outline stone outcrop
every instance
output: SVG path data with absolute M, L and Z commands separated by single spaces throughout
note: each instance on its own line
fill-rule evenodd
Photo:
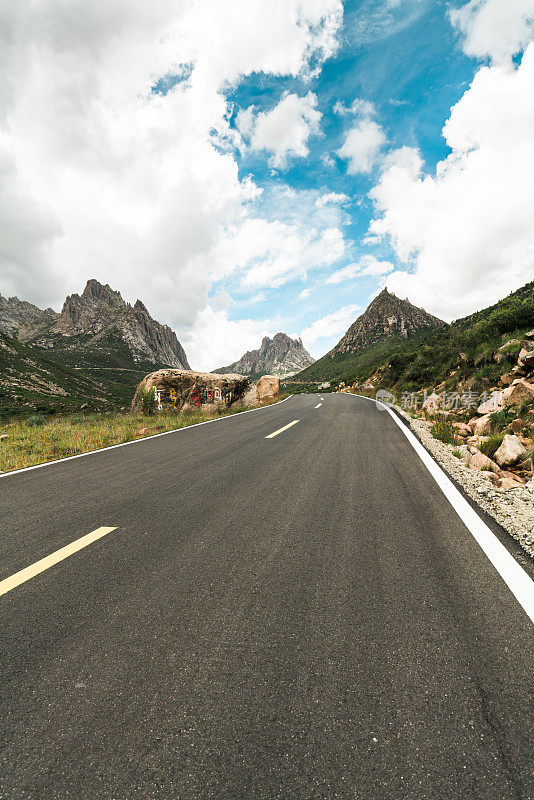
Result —
M 215 369 L 215 373 L 236 373 L 245 375 L 258 376 L 265 374 L 276 374 L 284 377 L 288 377 L 306 368 L 316 361 L 305 349 L 301 339 L 292 339 L 284 333 L 276 333 L 273 338 L 264 337 L 259 349 L 246 352 L 239 360 L 228 366 Z
M 338 354 L 355 352 L 383 338 L 396 334 L 407 338 L 421 330 L 445 326 L 445 322 L 430 314 L 423 309 L 414 306 L 407 299 L 403 300 L 384 289 L 371 303 L 363 314 L 354 322 L 340 341 L 328 354 L 332 357 Z
M 144 398 L 154 390 L 155 412 L 185 411 L 202 408 L 207 411 L 219 409 L 223 410 L 235 406 L 255 407 L 266 400 L 277 398 L 279 390 L 279 379 L 275 376 L 263 376 L 256 385 L 248 376 L 236 374 L 217 374 L 175 369 L 162 369 L 147 375 L 137 388 L 131 406 L 132 412 L 141 412 L 145 410 Z

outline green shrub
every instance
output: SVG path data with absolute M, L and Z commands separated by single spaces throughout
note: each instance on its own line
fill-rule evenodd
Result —
M 139 394 L 144 414 L 150 415 L 153 414 L 156 408 L 155 388 L 153 386 L 149 391 L 141 387 Z
M 518 410 L 513 407 L 509 408 L 506 408 L 500 411 L 492 413 L 490 416 L 490 420 L 494 427 L 501 429 L 505 427 L 515 419 L 518 415 Z
M 463 457 L 462 453 L 459 449 L 455 449 L 452 451 L 452 455 L 457 458 L 460 459 L 464 458 Z
M 432 435 L 437 439 L 447 444 L 459 445 L 460 441 L 454 430 L 452 422 L 445 414 L 439 414 L 434 417 L 434 421 L 431 430 Z
M 25 421 L 29 427 L 34 427 L 42 425 L 46 422 L 46 417 L 42 414 L 32 414 L 27 417 Z
M 482 441 L 479 445 L 479 450 L 485 455 L 489 458 L 493 459 L 495 453 L 502 443 L 505 435 L 499 434 L 491 434 L 486 440 Z

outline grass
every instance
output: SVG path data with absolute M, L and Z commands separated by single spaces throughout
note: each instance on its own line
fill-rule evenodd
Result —
M 178 429 L 202 422 L 243 412 L 245 408 L 237 407 L 227 411 L 206 412 L 198 410 L 172 414 L 150 415 L 127 413 L 83 414 L 79 413 L 40 419 L 18 419 L 3 425 L 0 429 L 0 434 L 7 434 L 6 438 L 0 439 L 0 472 L 7 472 L 106 447 L 147 437 L 155 434 Z M 262 404 L 268 405 L 285 397 L 281 395 L 275 400 Z
M 481 452 L 489 458 L 493 460 L 495 453 L 503 442 L 504 436 L 503 434 L 495 433 L 492 434 L 486 439 L 479 444 L 479 448 Z
M 454 430 L 452 422 L 448 417 L 442 414 L 439 414 L 434 417 L 434 421 L 430 431 L 433 437 L 447 444 L 458 446 L 460 441 Z
M 454 449 L 452 452 L 452 455 L 458 459 L 462 459 L 463 457 L 463 456 L 462 452 L 458 449 Z

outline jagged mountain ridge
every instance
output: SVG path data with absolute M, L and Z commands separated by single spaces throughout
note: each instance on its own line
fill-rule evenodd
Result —
M 179 368 L 190 369 L 185 351 L 172 330 L 153 319 L 140 299 L 132 306 L 124 301 L 120 293 L 94 279 L 90 279 L 81 295 L 73 294 L 67 297 L 59 315 L 50 308 L 43 311 L 35 306 L 15 298 L 7 300 L 0 296 L 0 331 L 11 337 L 15 336 L 22 342 L 44 349 L 52 348 L 72 351 L 83 350 L 86 364 L 91 350 L 100 350 L 104 344 L 104 340 L 112 338 L 120 340 L 125 344 L 134 363 L 144 362 Z M 99 353 L 99 363 L 103 356 Z M 106 344 L 109 350 L 109 340 Z
M 301 339 L 291 339 L 286 333 L 276 333 L 273 338 L 264 337 L 259 349 L 246 352 L 239 360 L 228 366 L 219 368 L 213 371 L 219 373 L 236 373 L 245 375 L 258 376 L 265 374 L 276 374 L 284 376 L 291 375 L 313 364 L 314 360 L 304 347 Z
M 413 305 L 407 299 L 403 300 L 384 288 L 370 304 L 362 315 L 353 323 L 339 342 L 328 354 L 331 357 L 340 354 L 353 353 L 372 344 L 380 339 L 397 334 L 404 338 L 408 338 L 420 331 L 447 325 L 444 321 Z

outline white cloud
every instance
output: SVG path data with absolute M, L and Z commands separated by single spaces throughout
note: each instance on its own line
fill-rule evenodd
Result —
M 532 0 L 472 0 L 460 8 L 450 10 L 449 15 L 453 25 L 464 35 L 463 48 L 467 55 L 482 58 L 489 57 L 496 62 L 503 62 L 524 49 L 534 36 L 534 5 Z
M 250 178 L 240 180 L 234 149 L 240 138 L 230 127 L 225 88 L 253 72 L 295 76 L 311 74 L 335 50 L 343 11 L 341 0 L 227 0 L 222 4 L 204 0 L 109 0 L 105 3 L 80 0 L 73 4 L 44 0 L 30 8 L 24 3 L 5 4 L 0 14 L 0 168 L 6 175 L 0 199 L 0 292 L 59 307 L 67 291 L 79 291 L 91 275 L 120 289 L 130 301 L 140 296 L 154 315 L 183 334 L 205 307 L 213 271 L 212 252 L 247 219 L 247 207 L 259 193 Z M 167 95 L 150 92 L 159 79 L 174 75 L 182 78 Z
M 379 215 L 371 224 L 370 235 L 390 238 L 400 259 L 410 265 L 411 272 L 396 271 L 388 278 L 387 286 L 400 296 L 409 296 L 412 301 L 449 320 L 494 302 L 534 276 L 534 229 L 532 213 L 534 199 L 534 43 L 529 46 L 518 69 L 509 64 L 482 68 L 476 74 L 471 86 L 452 110 L 443 132 L 452 154 L 438 164 L 434 175 L 424 175 L 422 162 L 418 152 L 406 147 L 389 155 L 382 176 L 372 193 Z
M 198 312 L 192 325 L 188 330 L 182 341 L 190 362 L 194 368 L 206 370 L 216 369 L 229 364 L 237 360 L 248 350 L 259 348 L 263 336 L 271 335 L 275 332 L 269 320 L 257 320 L 245 319 L 233 320 L 229 319 L 228 312 L 224 309 L 217 310 L 209 305 Z
M 356 115 L 366 116 L 368 117 L 373 116 L 376 112 L 374 104 L 362 98 L 356 98 L 349 107 L 340 101 L 337 101 L 333 108 L 333 112 L 339 116 Z
M 330 192 L 332 193 L 325 193 L 316 200 L 316 206 L 319 208 L 323 207 L 328 204 L 341 205 L 345 204 L 350 202 L 350 198 L 346 194 L 342 193 Z
M 303 340 L 311 347 L 320 340 L 331 340 L 335 337 L 341 337 L 354 321 L 361 307 L 357 305 L 346 305 L 335 311 L 316 320 L 304 329 L 301 335 Z M 336 343 L 332 341 L 332 345 Z
M 363 277 L 382 277 L 394 271 L 394 265 L 387 261 L 379 261 L 373 256 L 369 255 L 365 255 L 356 263 L 352 263 L 343 268 L 332 273 L 326 281 L 327 284 L 337 284 L 347 280 Z
M 264 219 L 249 217 L 236 228 L 233 236 L 226 238 L 219 246 L 213 257 L 223 275 L 238 269 L 243 270 L 242 283 L 244 287 L 255 288 L 269 287 L 277 288 L 291 280 L 306 276 L 308 270 L 318 269 L 322 266 L 333 264 L 341 258 L 345 249 L 343 235 L 339 228 L 312 229 L 308 230 L 300 225 L 290 223 L 280 220 L 269 221 Z
M 271 164 L 277 168 L 285 168 L 291 157 L 304 157 L 309 154 L 308 142 L 309 138 L 320 133 L 319 125 L 322 115 L 317 109 L 317 97 L 311 92 L 302 97 L 286 92 L 280 101 L 271 111 L 258 113 L 253 123 L 247 117 L 244 118 L 245 126 L 250 129 L 253 124 L 253 130 L 250 142 L 251 148 L 256 151 L 264 150 L 272 153 Z
M 376 112 L 373 104 L 361 98 L 356 98 L 349 108 L 338 101 L 334 107 L 334 113 L 342 116 L 351 115 L 358 116 L 359 120 L 345 134 L 343 144 L 336 154 L 341 158 L 348 161 L 347 172 L 353 175 L 371 172 L 377 161 L 381 151 L 387 140 L 386 136 L 382 128 L 373 118 Z
M 311 293 L 311 289 L 310 287 L 306 287 L 299 293 L 298 298 L 301 299 L 305 299 L 309 297 Z

